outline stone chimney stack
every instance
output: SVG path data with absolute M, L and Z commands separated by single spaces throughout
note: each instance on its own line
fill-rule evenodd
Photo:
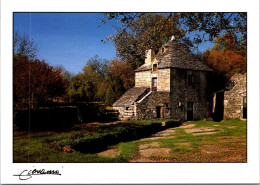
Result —
M 173 35 L 170 40 L 172 41 L 175 40 L 175 36 Z
M 155 52 L 151 49 L 147 50 L 146 49 L 145 58 L 145 64 L 147 64 L 151 65 L 152 64 L 152 60 L 153 60 L 155 56 Z

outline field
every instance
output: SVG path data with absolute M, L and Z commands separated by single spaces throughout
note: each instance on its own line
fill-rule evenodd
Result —
M 108 124 L 95 123 L 78 125 L 66 131 L 58 132 L 51 131 L 39 132 L 14 132 L 14 162 L 81 162 L 85 163 L 94 162 L 247 162 L 247 147 L 246 122 L 238 119 L 233 119 L 221 122 L 205 121 L 198 121 L 186 122 L 179 126 L 174 124 L 169 127 L 166 126 L 162 127 L 160 122 L 173 123 L 177 123 L 172 120 L 152 120 L 135 122 L 131 121 L 122 123 Z

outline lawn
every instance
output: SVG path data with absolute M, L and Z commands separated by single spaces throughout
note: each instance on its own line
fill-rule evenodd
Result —
M 57 132 L 51 131 L 29 133 L 21 132 L 14 132 L 14 162 L 247 162 L 246 131 L 246 122 L 238 119 L 234 119 L 220 122 L 206 121 L 199 121 L 185 122 L 180 126 L 172 128 L 165 128 L 158 126 L 158 122 L 164 121 L 168 122 L 174 120 L 153 120 L 136 122 L 132 121 L 108 125 L 97 123 L 78 125 L 68 131 Z

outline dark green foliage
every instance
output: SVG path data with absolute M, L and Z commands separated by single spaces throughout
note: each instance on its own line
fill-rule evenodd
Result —
M 94 90 L 93 92 L 94 87 L 93 83 L 90 81 L 84 80 L 83 75 L 81 74 L 79 74 L 72 78 L 72 79 L 69 87 L 67 91 L 71 101 L 77 102 L 80 101 L 93 101 L 94 95 Z
M 115 92 L 113 91 L 112 86 L 109 86 L 106 91 L 105 102 L 107 105 L 112 105 L 116 100 Z
M 65 147 L 74 148 L 72 149 L 78 150 L 85 153 L 95 153 L 106 149 L 108 145 L 119 143 L 117 142 L 127 141 L 148 136 L 154 133 L 166 128 L 167 127 L 161 127 L 161 123 L 159 120 L 149 121 L 149 120 L 142 123 L 121 123 L 114 125 L 109 125 L 99 126 L 94 130 L 94 134 L 90 135 L 86 135 L 81 133 L 77 133 L 76 135 L 81 137 L 75 138 L 75 133 L 72 137 L 56 142 L 52 146 L 57 149 L 62 149 Z M 172 120 L 165 121 L 168 122 L 172 122 L 171 127 L 177 126 L 179 122 Z

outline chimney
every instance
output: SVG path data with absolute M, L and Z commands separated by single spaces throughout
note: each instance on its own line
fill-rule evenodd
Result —
M 171 41 L 175 40 L 175 36 L 174 35 L 171 37 Z
M 155 55 L 154 51 L 151 49 L 147 50 L 146 50 L 145 54 L 146 52 L 145 57 L 145 64 L 147 64 L 151 65 L 152 63 L 153 58 L 154 60 Z

